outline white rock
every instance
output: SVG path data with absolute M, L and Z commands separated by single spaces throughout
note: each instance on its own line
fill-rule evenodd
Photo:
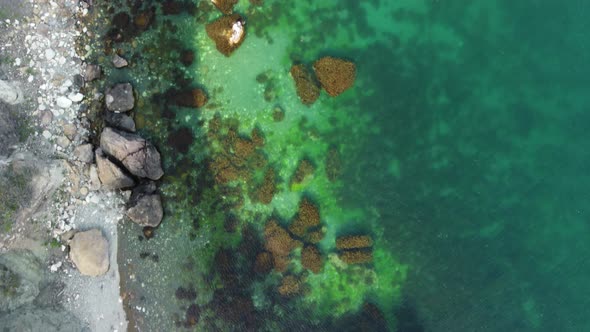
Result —
M 43 137 L 47 139 L 49 139 L 53 136 L 52 135 L 48 130 L 44 130 L 42 134 Z
M 63 96 L 59 96 L 56 100 L 57 105 L 62 108 L 69 108 L 72 104 L 72 100 L 69 99 Z
M 77 103 L 78 102 L 82 101 L 84 97 L 84 95 L 80 93 L 74 93 L 76 94 L 72 94 L 68 95 L 68 99 L 70 99 L 72 101 Z
M 45 50 L 45 58 L 48 60 L 50 60 L 54 58 L 55 56 L 55 50 L 54 52 L 51 48 Z

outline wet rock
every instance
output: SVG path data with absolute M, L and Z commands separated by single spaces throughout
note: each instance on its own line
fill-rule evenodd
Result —
M 119 161 L 134 175 L 144 178 L 149 178 L 153 180 L 159 179 L 163 174 L 161 163 L 160 154 L 153 145 L 146 140 L 135 134 L 119 131 L 108 127 L 103 130 L 100 140 L 100 147 L 108 154 L 112 156 Z
M 86 143 L 88 144 L 83 144 L 75 148 L 73 153 L 76 159 L 82 162 L 87 163 L 89 164 L 93 162 L 94 157 L 93 148 L 92 144 Z
M 127 66 L 128 64 L 127 60 L 117 54 L 114 54 L 112 60 L 112 62 L 116 69 L 117 68 L 122 68 Z
M 356 69 L 354 63 L 344 60 L 327 56 L 316 61 L 313 66 L 317 78 L 322 86 L 328 94 L 334 97 L 340 94 L 353 85 L 356 74 Z
M 106 112 L 105 115 L 105 122 L 110 126 L 119 129 L 131 132 L 136 132 L 136 126 L 133 118 L 127 115 L 122 113 Z
M 76 233 L 70 243 L 70 257 L 81 274 L 91 276 L 99 276 L 105 274 L 109 268 L 109 248 L 107 240 L 99 229 L 92 229 L 90 230 Z
M 141 226 L 157 227 L 161 223 L 163 216 L 163 210 L 160 195 L 155 192 L 156 188 L 154 182 L 151 182 L 135 187 L 130 198 L 129 207 L 126 212 L 126 214 L 132 221 Z
M 84 73 L 84 79 L 86 82 L 90 82 L 100 78 L 101 76 L 101 68 L 99 65 L 91 64 L 87 64 Z
M 40 284 L 43 278 L 43 269 L 40 263 L 34 255 L 29 250 L 14 250 L 0 255 L 0 312 L 13 310 L 33 301 L 40 292 Z
M 132 187 L 135 183 L 133 179 L 126 174 L 115 164 L 107 158 L 103 151 L 100 148 L 95 151 L 95 155 L 97 166 L 97 173 L 101 183 L 104 189 L 109 190 L 125 188 Z
M 212 2 L 222 13 L 227 15 L 232 13 L 234 5 L 237 4 L 238 0 L 212 0 Z
M 244 25 L 244 21 L 239 14 L 235 14 L 231 15 L 223 16 L 216 20 L 206 25 L 206 31 L 209 37 L 215 42 L 217 50 L 226 56 L 230 56 L 242 43 L 245 38 L 246 34 Z
M 304 64 L 298 64 L 291 67 L 290 73 L 295 82 L 296 92 L 303 104 L 308 105 L 313 104 L 318 98 L 320 94 L 320 87 L 316 82 L 310 70 L 306 68 Z
M 8 104 L 12 105 L 17 104 L 23 101 L 22 93 L 18 87 L 11 83 L 0 79 L 0 100 Z
M 132 85 L 129 83 L 120 83 L 106 90 L 105 96 L 105 100 L 106 106 L 109 111 L 118 112 L 125 112 L 133 109 L 135 100 L 134 98 Z

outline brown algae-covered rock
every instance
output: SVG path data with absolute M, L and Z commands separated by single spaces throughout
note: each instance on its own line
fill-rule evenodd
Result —
M 282 296 L 289 297 L 300 294 L 302 290 L 302 288 L 301 281 L 295 276 L 291 275 L 287 275 L 282 279 L 281 284 L 278 288 L 278 291 Z
M 238 14 L 221 16 L 220 18 L 206 25 L 206 31 L 209 37 L 215 42 L 217 50 L 226 56 L 230 56 L 242 43 L 246 36 L 245 23 L 242 17 Z
M 301 262 L 303 267 L 311 271 L 316 274 L 320 272 L 323 266 L 323 260 L 319 250 L 318 250 L 316 246 L 312 245 L 307 245 L 302 249 L 301 256 Z
M 326 56 L 316 61 L 313 66 L 316 76 L 322 86 L 330 96 L 337 96 L 352 86 L 354 82 L 356 74 L 356 67 L 352 62 L 328 56 Z
M 206 105 L 208 99 L 207 95 L 203 89 L 199 88 L 193 88 L 193 89 L 181 91 L 175 94 L 173 98 L 175 102 L 178 106 L 189 107 L 200 108 Z
M 274 169 L 270 168 L 266 171 L 263 182 L 257 190 L 256 193 L 256 199 L 261 203 L 266 205 L 271 203 L 272 200 L 276 191 L 276 187 L 275 180 L 276 177 Z
M 213 0 L 211 1 L 222 13 L 227 15 L 232 13 L 233 9 L 233 8 L 238 2 L 238 0 Z
M 357 264 L 370 263 L 373 259 L 373 255 L 372 251 L 362 250 L 356 249 L 358 250 L 347 250 L 339 252 L 339 258 L 344 262 L 348 264 Z
M 289 263 L 289 257 L 288 257 L 292 250 L 301 245 L 299 241 L 292 239 L 288 232 L 283 228 L 274 220 L 270 220 L 265 227 L 264 233 L 266 242 L 265 243 L 265 247 L 273 256 L 273 263 L 275 270 L 280 272 L 285 270 Z
M 296 91 L 303 104 L 310 105 L 314 103 L 318 98 L 320 94 L 320 87 L 316 82 L 310 70 L 302 64 L 296 64 L 291 67 L 290 73 L 295 83 Z
M 353 236 L 343 236 L 336 239 L 336 248 L 339 250 L 348 249 L 352 249 L 365 248 L 372 247 L 373 241 L 371 237 L 367 235 L 357 235 Z
M 299 163 L 291 180 L 291 185 L 295 184 L 299 184 L 301 183 L 309 176 L 314 173 L 314 167 L 312 163 L 307 159 L 302 159 Z
M 289 231 L 295 235 L 301 237 L 305 236 L 309 229 L 320 225 L 320 215 L 317 206 L 312 203 L 309 199 L 304 198 L 300 201 L 298 213 L 293 221 L 289 227 Z

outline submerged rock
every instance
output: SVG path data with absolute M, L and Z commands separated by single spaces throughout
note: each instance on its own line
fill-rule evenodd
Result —
M 110 88 L 106 90 L 105 96 L 105 100 L 106 106 L 109 111 L 118 112 L 125 112 L 133 109 L 135 100 L 134 98 L 132 85 L 129 83 L 120 83 L 122 84 L 117 84 Z
M 193 88 L 193 89 L 182 91 L 177 92 L 173 97 L 174 101 L 178 106 L 189 107 L 201 108 L 207 103 L 208 99 L 207 95 L 203 89 L 199 88 Z
M 352 236 L 344 236 L 336 238 L 336 248 L 339 250 L 348 249 L 352 249 L 365 248 L 372 247 L 373 241 L 371 237 L 367 235 L 356 235 Z
M 90 230 L 76 233 L 70 243 L 70 257 L 81 274 L 91 276 L 99 276 L 105 274 L 109 268 L 109 246 L 107 240 L 99 229 L 92 229 Z
M 313 66 L 316 76 L 322 86 L 330 96 L 337 96 L 353 85 L 356 74 L 356 69 L 354 63 L 344 60 L 327 56 L 316 61 Z
M 303 104 L 308 105 L 313 104 L 318 98 L 320 94 L 320 87 L 316 82 L 310 70 L 306 68 L 304 64 L 298 64 L 291 67 L 290 73 L 294 81 L 295 81 L 296 91 Z
M 163 174 L 161 163 L 160 154 L 154 146 L 146 140 L 135 134 L 119 131 L 108 127 L 103 130 L 100 140 L 100 147 L 108 154 L 112 156 L 124 165 L 130 173 L 139 177 L 155 180 L 159 179 Z
M 126 215 L 135 223 L 142 226 L 156 227 L 161 223 L 163 216 L 163 210 L 160 195 L 155 193 L 156 187 L 152 181 L 139 186 L 134 189 L 130 198 L 129 207 L 126 212 Z
M 95 151 L 95 155 L 97 167 L 97 171 L 99 179 L 102 184 L 103 188 L 107 190 L 126 188 L 132 187 L 135 183 L 135 181 L 121 170 L 118 166 L 108 159 L 104 152 L 100 148 Z
M 372 262 L 373 258 L 373 253 L 369 250 L 356 249 L 354 250 L 347 250 L 339 252 L 339 258 L 343 261 L 348 264 L 361 264 L 368 263 Z
M 307 245 L 302 249 L 301 256 L 301 262 L 303 267 L 311 271 L 316 274 L 320 272 L 323 266 L 323 260 L 320 253 L 316 246 L 312 245 Z
M 233 10 L 233 7 L 237 4 L 238 0 L 212 0 L 212 3 L 224 14 L 231 14 Z
M 206 25 L 206 31 L 209 37 L 215 42 L 217 50 L 226 56 L 230 56 L 242 43 L 246 35 L 244 19 L 238 14 L 223 16 L 216 20 Z

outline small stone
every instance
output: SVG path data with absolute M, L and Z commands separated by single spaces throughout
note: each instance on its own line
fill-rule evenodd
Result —
M 68 138 L 64 136 L 60 136 L 59 138 L 58 136 L 57 142 L 58 146 L 63 147 L 61 148 L 65 149 L 69 146 L 71 142 Z
M 57 105 L 62 108 L 68 108 L 72 105 L 72 101 L 66 97 L 62 96 L 59 96 L 56 100 Z
M 70 257 L 81 274 L 91 276 L 97 276 L 105 274 L 109 268 L 109 248 L 107 239 L 104 237 L 99 229 L 92 229 L 87 231 L 76 233 L 70 243 Z
M 53 113 L 50 111 L 42 111 L 40 115 L 40 121 L 41 125 L 46 126 L 48 125 L 52 122 L 53 118 Z
M 75 103 L 82 101 L 84 99 L 84 95 L 80 93 L 74 93 L 76 94 L 72 94 L 68 95 L 68 99 L 69 99 L 73 102 L 77 102 Z
M 115 54 L 114 56 L 113 54 L 112 62 L 115 67 L 115 68 L 119 68 L 126 67 L 128 64 L 127 60 L 117 54 Z
M 63 129 L 64 133 L 69 140 L 74 140 L 77 133 L 77 129 L 75 125 L 71 123 L 68 123 L 63 126 Z
M 94 156 L 92 144 L 83 144 L 75 148 L 74 152 L 73 152 L 76 159 L 82 162 L 87 163 L 92 163 L 94 158 L 93 159 Z
M 46 49 L 45 52 L 45 58 L 48 60 L 50 60 L 54 58 L 55 56 L 55 51 L 54 51 L 51 49 Z
M 80 196 L 82 197 L 86 197 L 88 195 L 89 191 L 90 190 L 86 187 L 81 187 L 79 191 Z
M 52 135 L 48 130 L 44 130 L 42 134 L 43 137 L 47 139 L 49 139 L 53 136 Z

